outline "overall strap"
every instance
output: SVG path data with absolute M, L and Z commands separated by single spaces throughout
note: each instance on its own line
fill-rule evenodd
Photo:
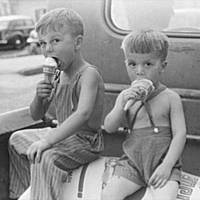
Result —
M 135 113 L 131 120 L 130 117 L 128 117 L 130 111 L 128 109 L 126 112 L 126 116 L 128 123 L 129 129 L 132 130 L 138 113 L 140 109 L 141 109 L 143 105 L 144 106 L 147 112 L 151 125 L 155 130 L 156 133 L 156 127 L 153 119 L 152 112 L 150 105 L 148 102 L 148 101 L 152 99 L 162 92 L 164 90 L 168 87 L 164 86 L 166 85 L 160 84 L 159 85 L 149 96 L 146 100 L 141 102 L 141 104 L 140 104 L 135 112 Z
M 148 101 L 152 99 L 163 91 L 167 88 L 164 84 L 159 83 L 158 87 L 147 97 L 146 101 Z
M 148 116 L 151 126 L 151 127 L 155 128 L 156 127 L 153 119 L 152 112 L 151 108 L 148 102 L 145 101 L 144 104 L 144 106 L 147 112 Z
M 153 119 L 151 106 L 150 105 L 148 101 L 150 100 L 159 94 L 164 90 L 166 89 L 166 86 L 162 84 L 159 84 L 158 88 L 152 92 L 152 94 L 148 97 L 146 101 L 142 102 L 144 103 L 144 106 L 147 112 L 148 116 L 151 126 L 154 130 L 155 134 L 156 133 L 158 132 L 158 128 L 157 128 Z
M 127 120 L 128 126 L 129 129 L 132 130 L 134 124 L 138 113 L 143 106 L 144 104 L 142 101 L 140 105 L 139 105 L 132 118 L 130 118 L 130 113 L 129 108 L 126 112 L 125 115 Z

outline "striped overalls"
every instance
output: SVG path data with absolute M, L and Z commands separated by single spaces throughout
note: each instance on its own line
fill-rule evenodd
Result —
M 103 79 L 100 79 L 94 111 L 90 120 L 84 125 L 72 136 L 56 144 L 51 148 L 43 152 L 40 163 L 30 164 L 26 156 L 26 151 L 31 144 L 41 138 L 50 131 L 53 132 L 50 128 L 22 130 L 14 133 L 11 137 L 9 143 L 10 165 L 10 198 L 18 198 L 26 189 L 31 184 L 31 200 L 59 200 L 61 186 L 67 179 L 68 172 L 82 165 L 97 159 L 103 148 L 102 135 L 100 130 L 100 126 L 96 125 L 96 129 L 92 128 L 90 124 L 101 124 L 103 107 L 104 91 Z M 69 83 L 58 84 L 57 90 L 53 102 L 54 100 L 56 111 L 56 116 L 60 124 L 76 110 L 78 102 L 77 89 L 80 78 L 84 71 L 79 71 Z M 93 67 L 92 65 L 87 67 Z

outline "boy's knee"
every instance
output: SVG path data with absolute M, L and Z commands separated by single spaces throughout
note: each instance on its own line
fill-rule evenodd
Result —
M 25 154 L 26 156 L 26 152 L 29 147 L 31 144 L 32 143 L 29 135 L 28 134 L 28 128 L 27 130 L 23 130 L 17 131 L 12 134 L 9 139 L 9 149 L 12 150 L 14 149 L 18 154 Z
M 13 145 L 17 144 L 21 137 L 21 132 L 23 131 L 18 131 L 14 132 L 10 137 L 9 140 L 9 145 Z
M 149 188 L 146 190 L 145 197 L 147 197 L 141 200 L 150 200 L 148 199 L 157 200 L 161 200 L 159 199 L 166 200 L 176 200 L 176 198 L 178 191 L 178 183 L 175 181 L 168 181 L 168 183 L 162 188 L 155 189 L 153 188 Z
M 56 155 L 52 149 L 49 149 L 45 151 L 42 153 L 40 164 L 41 165 L 46 168 L 47 167 L 50 165 L 52 165 L 50 166 L 54 165 L 54 162 Z

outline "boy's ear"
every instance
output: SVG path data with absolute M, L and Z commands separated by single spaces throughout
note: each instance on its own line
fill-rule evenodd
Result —
M 162 73 L 164 71 L 167 65 L 168 64 L 166 60 L 162 62 L 162 66 L 161 71 Z
M 78 35 L 75 39 L 75 50 L 79 50 L 81 47 L 83 39 L 83 36 L 82 35 Z

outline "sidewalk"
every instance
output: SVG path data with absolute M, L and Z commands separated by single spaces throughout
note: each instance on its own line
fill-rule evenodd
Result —
M 42 73 L 42 65 L 44 61 L 44 57 L 41 55 L 28 55 L 26 56 L 21 56 L 6 58 L 0 58 L 1 65 L 0 66 L 0 73 L 1 75 L 12 74 L 28 75 L 33 75 L 37 74 Z
M 11 58 L 15 57 L 28 56 L 29 54 L 26 48 L 22 49 L 24 50 L 1 50 L 0 53 L 0 59 L 4 59 Z

